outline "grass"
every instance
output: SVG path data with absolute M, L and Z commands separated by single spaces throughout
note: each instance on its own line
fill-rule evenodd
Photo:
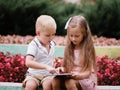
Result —
M 105 47 L 101 46 L 103 47 L 95 47 L 96 55 L 99 56 L 108 55 L 110 59 L 111 58 L 115 58 L 119 56 L 120 56 L 120 47 L 118 46 L 103 46 Z

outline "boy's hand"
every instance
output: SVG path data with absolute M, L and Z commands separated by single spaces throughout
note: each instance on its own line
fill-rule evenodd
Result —
M 56 67 L 56 72 L 59 73 L 64 73 L 65 71 L 63 67 L 58 67 L 57 69 Z
M 46 66 L 46 69 L 51 73 L 53 73 L 51 74 L 57 73 L 55 68 L 54 68 L 50 66 Z

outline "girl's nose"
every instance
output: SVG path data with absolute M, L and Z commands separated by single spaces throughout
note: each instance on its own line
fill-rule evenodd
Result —
M 75 37 L 72 37 L 72 40 L 75 40 Z

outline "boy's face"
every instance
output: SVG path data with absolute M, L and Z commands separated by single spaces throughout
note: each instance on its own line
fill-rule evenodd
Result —
M 48 30 L 40 31 L 40 34 L 37 35 L 40 42 L 42 44 L 45 46 L 49 44 L 50 44 L 51 40 L 54 38 L 56 31 L 56 30 L 51 29 L 53 30 Z

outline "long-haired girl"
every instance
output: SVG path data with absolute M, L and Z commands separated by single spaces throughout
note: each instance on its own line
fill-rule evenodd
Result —
M 78 16 L 74 16 L 70 18 L 66 24 L 65 29 L 67 29 L 67 42 L 65 48 L 64 55 L 64 59 L 62 67 L 60 67 L 61 72 L 72 73 L 72 76 L 68 78 L 65 78 L 64 81 L 65 86 L 67 89 L 68 90 L 79 90 L 81 87 L 81 90 L 97 90 L 96 85 L 97 80 L 96 73 L 96 64 L 95 51 L 93 43 L 92 38 L 91 32 L 88 24 L 86 20 L 83 16 L 79 15 Z M 57 78 L 56 76 L 53 81 L 53 90 L 60 90 L 60 82 L 62 78 Z

